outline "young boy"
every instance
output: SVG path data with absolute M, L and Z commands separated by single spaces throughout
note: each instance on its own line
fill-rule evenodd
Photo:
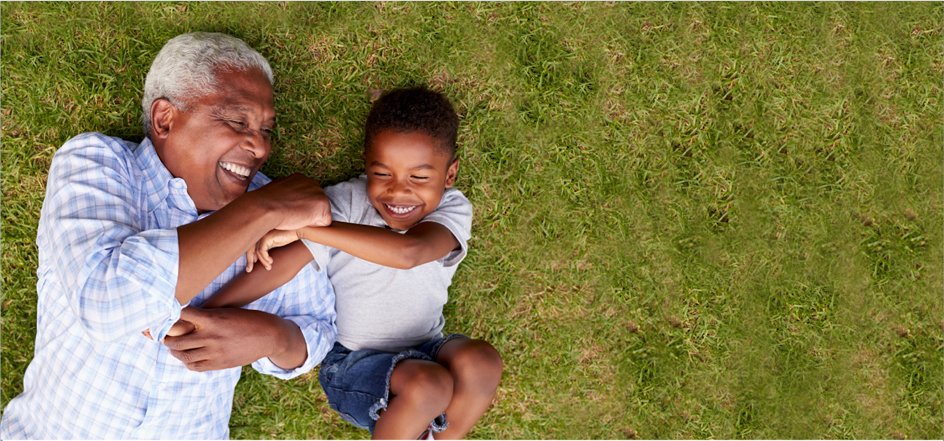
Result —
M 473 208 L 461 192 L 452 188 L 460 161 L 454 158 L 459 118 L 446 98 L 435 92 L 418 88 L 392 91 L 379 98 L 367 118 L 364 155 L 367 174 L 325 189 L 331 203 L 333 221 L 329 227 L 269 232 L 247 255 L 247 272 L 219 292 L 202 307 L 244 306 L 291 279 L 305 265 L 311 263 L 319 271 L 326 271 L 336 291 L 338 341 L 321 364 L 319 379 L 332 408 L 352 424 L 369 429 L 374 439 L 415 439 L 436 433 L 438 439 L 462 439 L 488 408 L 502 376 L 502 359 L 489 343 L 455 334 L 442 337 L 442 308 L 447 300 L 447 290 L 458 264 L 466 255 Z M 257 259 L 268 271 L 251 270 Z

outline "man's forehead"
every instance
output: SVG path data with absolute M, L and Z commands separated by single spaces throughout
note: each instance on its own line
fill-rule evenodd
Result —
M 221 113 L 229 114 L 233 114 L 248 115 L 256 113 L 258 111 L 258 107 L 247 106 L 243 103 L 238 103 L 226 102 L 219 106 L 216 110 Z M 273 114 L 266 120 L 270 120 L 274 121 L 276 117 L 273 111 Z

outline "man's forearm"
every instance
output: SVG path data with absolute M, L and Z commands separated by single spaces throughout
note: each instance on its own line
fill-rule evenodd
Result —
M 175 295 L 180 304 L 188 302 L 231 265 L 261 237 L 279 224 L 280 218 L 273 212 L 260 204 L 249 193 L 201 220 L 178 227 L 179 265 L 178 278 Z
M 179 257 L 179 269 L 175 295 L 181 304 L 188 302 L 208 285 L 267 232 L 273 229 L 295 230 L 307 226 L 326 226 L 331 224 L 330 204 L 318 182 L 299 174 L 295 174 L 269 183 L 261 188 L 243 195 L 204 219 L 178 228 Z

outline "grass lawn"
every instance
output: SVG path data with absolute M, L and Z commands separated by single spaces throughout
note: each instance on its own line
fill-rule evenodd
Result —
M 944 434 L 944 302 L 942 284 L 944 5 L 929 3 L 9 3 L 2 4 L 1 117 L 2 123 L 2 406 L 21 391 L 35 336 L 37 255 L 35 234 L 51 156 L 68 138 L 89 130 L 140 141 L 140 101 L 145 73 L 162 45 L 176 34 L 193 31 L 221 31 L 240 37 L 267 57 L 275 71 L 279 132 L 265 174 L 276 177 L 300 171 L 332 185 L 362 170 L 360 141 L 372 91 L 425 83 L 450 96 L 461 115 L 458 186 L 476 206 L 471 249 L 452 283 L 445 330 L 488 340 L 502 353 L 507 367 L 494 404 L 470 438 L 593 439 L 618 438 L 941 438 Z M 233 439 L 367 438 L 329 410 L 314 373 L 283 382 L 244 368 L 230 421 Z

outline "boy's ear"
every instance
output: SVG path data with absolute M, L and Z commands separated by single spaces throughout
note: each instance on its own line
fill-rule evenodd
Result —
M 170 101 L 164 98 L 160 98 L 152 102 L 150 115 L 151 121 L 151 131 L 152 139 L 163 139 L 168 136 L 174 119 L 178 113 L 178 109 L 171 104 Z
M 453 185 L 456 178 L 459 164 L 459 160 L 457 157 L 449 166 L 447 170 L 445 184 L 445 188 L 449 188 Z

